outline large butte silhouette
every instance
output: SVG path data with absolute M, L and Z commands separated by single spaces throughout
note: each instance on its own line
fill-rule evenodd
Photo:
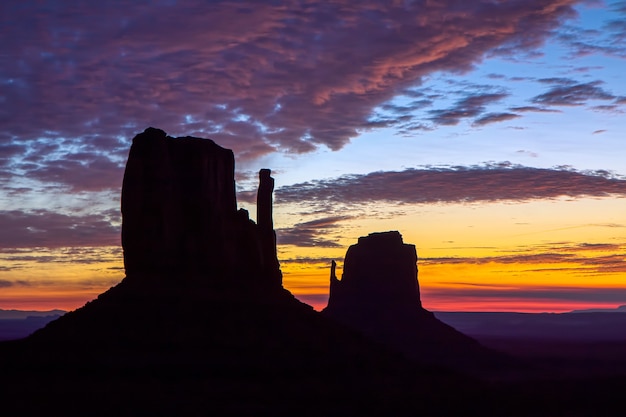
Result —
M 24 340 L 0 344 L 0 371 L 3 397 L 0 409 L 8 415 L 72 415 L 397 415 L 407 409 L 412 414 L 467 414 L 479 409 L 482 396 L 474 394 L 477 382 L 440 368 L 415 365 L 405 358 L 322 316 L 282 287 L 272 222 L 272 180 L 269 170 L 261 170 L 256 224 L 236 204 L 233 153 L 208 139 L 168 137 L 162 130 L 148 128 L 133 139 L 124 177 L 122 192 L 122 240 L 126 276 L 121 282 L 82 307 L 61 317 Z M 446 400 L 452 393 L 455 402 Z
M 332 261 L 330 276 L 330 295 L 327 307 L 323 310 L 324 314 L 361 332 L 371 338 L 402 352 L 413 360 L 424 363 L 443 365 L 484 376 L 502 373 L 516 365 L 507 357 L 482 346 L 476 341 L 437 319 L 432 313 L 422 307 L 418 278 L 417 253 L 414 245 L 404 243 L 401 235 L 397 230 L 370 234 L 358 239 L 358 243 L 349 247 L 345 256 L 342 279 L 338 279 L 335 272 L 336 262 Z

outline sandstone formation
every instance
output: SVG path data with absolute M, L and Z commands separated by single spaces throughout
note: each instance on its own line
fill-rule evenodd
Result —
M 330 296 L 328 310 L 359 310 L 366 305 L 370 311 L 382 310 L 386 312 L 390 310 L 408 310 L 421 309 L 421 305 L 417 275 L 417 256 L 415 246 L 403 243 L 402 237 L 398 231 L 379 233 L 372 233 L 365 237 L 359 237 L 358 244 L 350 246 L 345 257 L 342 280 L 338 280 L 334 273 L 334 263 L 331 270 Z
M 127 277 L 131 280 L 147 276 L 176 276 L 176 280 L 201 280 L 208 285 L 242 285 L 238 281 L 246 281 L 247 285 L 269 289 L 281 288 L 281 275 L 275 248 L 275 238 L 272 221 L 272 202 L 273 180 L 268 169 L 261 170 L 258 200 L 258 225 L 251 221 L 246 210 L 237 210 L 234 175 L 234 156 L 232 151 L 221 147 L 211 140 L 190 137 L 176 138 L 168 137 L 161 129 L 148 128 L 133 139 L 122 186 L 122 243 Z
M 483 347 L 479 343 L 437 319 L 433 314 L 422 307 L 417 276 L 417 253 L 414 245 L 404 243 L 398 231 L 372 233 L 365 237 L 360 237 L 357 244 L 350 246 L 345 257 L 342 280 L 338 280 L 335 274 L 336 263 L 331 264 L 329 303 L 322 313 L 372 338 L 402 352 L 418 362 L 442 365 L 479 374 L 491 374 L 500 366 L 510 366 L 505 358 Z

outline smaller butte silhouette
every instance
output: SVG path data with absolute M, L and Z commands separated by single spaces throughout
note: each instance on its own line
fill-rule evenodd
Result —
M 327 307 L 323 310 L 324 314 L 354 329 L 375 340 L 404 353 L 408 357 L 420 363 L 441 365 L 481 375 L 489 375 L 511 365 L 510 361 L 502 355 L 484 347 L 476 341 L 437 319 L 432 313 L 422 307 L 419 287 L 416 249 L 414 245 L 404 243 L 401 235 L 397 230 L 370 234 L 358 239 L 358 243 L 350 246 L 346 253 L 341 281 L 335 275 L 336 263 L 332 260 L 330 278 L 330 295 Z

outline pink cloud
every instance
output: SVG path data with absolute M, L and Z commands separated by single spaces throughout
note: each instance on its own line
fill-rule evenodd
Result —
M 213 137 L 246 159 L 277 151 L 303 153 L 323 145 L 338 150 L 368 126 L 368 119 L 374 108 L 434 71 L 466 72 L 491 51 L 512 48 L 520 50 L 536 48 L 566 18 L 572 17 L 574 0 L 534 0 L 461 2 L 449 0 L 434 2 L 304 2 L 286 0 L 272 3 L 191 1 L 182 3 L 146 4 L 122 0 L 107 2 L 42 4 L 33 1 L 5 2 L 0 5 L 0 68 L 7 113 L 1 117 L 5 133 L 16 142 L 48 137 L 50 141 L 86 137 L 128 138 L 149 125 L 159 126 L 173 135 L 194 134 Z

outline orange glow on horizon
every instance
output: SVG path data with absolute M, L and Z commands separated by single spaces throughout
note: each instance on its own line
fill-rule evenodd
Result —
M 330 259 L 338 260 L 337 277 L 341 278 L 345 251 L 361 237 L 375 231 L 399 230 L 406 244 L 415 244 L 418 256 L 418 275 L 423 305 L 434 311 L 483 311 L 558 312 L 590 308 L 613 308 L 626 303 L 626 222 L 624 216 L 624 199 L 588 199 L 568 201 L 564 199 L 521 203 L 470 204 L 414 206 L 380 205 L 375 218 L 353 216 L 347 223 L 320 230 L 319 235 L 332 244 L 307 246 L 279 245 L 277 249 L 283 275 L 284 287 L 319 311 L 326 306 L 329 288 Z M 57 309 L 74 310 L 123 279 L 121 247 L 47 249 L 43 248 L 17 249 L 0 252 L 0 309 Z M 284 218 L 277 214 L 277 230 L 297 226 L 279 223 L 286 220 L 302 221 L 296 209 Z M 381 215 L 388 208 L 389 216 Z
M 7 310 L 13 309 L 18 310 L 46 311 L 57 309 L 67 311 L 71 311 L 84 306 L 87 302 L 95 299 L 101 292 L 71 292 L 67 293 L 51 293 L 41 294 L 35 293 L 22 296 L 0 296 L 0 308 Z

